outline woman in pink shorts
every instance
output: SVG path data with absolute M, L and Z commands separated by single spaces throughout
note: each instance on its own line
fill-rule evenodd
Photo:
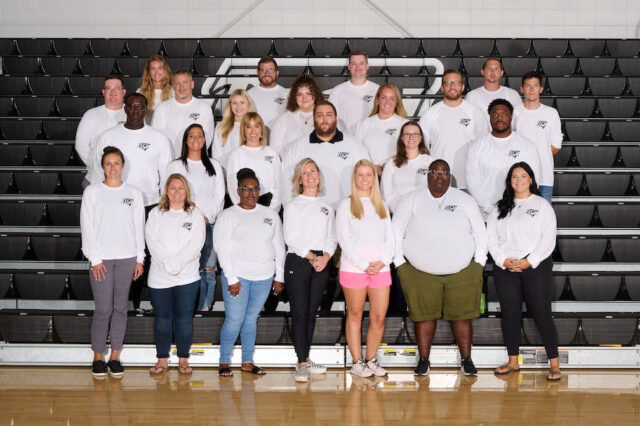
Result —
M 342 251 L 339 278 L 344 293 L 347 306 L 346 332 L 347 342 L 353 361 L 351 373 L 362 377 L 383 376 L 387 374 L 385 370 L 377 364 L 376 354 L 383 335 L 385 318 L 388 306 L 391 281 L 389 265 L 393 259 L 394 249 L 394 238 L 388 209 L 381 197 L 377 176 L 374 166 L 370 161 L 363 159 L 355 164 L 351 181 L 352 191 L 350 197 L 341 202 L 336 212 L 336 231 L 337 239 Z M 369 325 L 367 333 L 366 358 L 362 359 L 361 348 L 361 321 L 367 295 L 369 299 Z

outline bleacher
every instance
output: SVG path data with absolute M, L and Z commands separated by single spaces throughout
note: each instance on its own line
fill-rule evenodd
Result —
M 370 79 L 378 83 L 393 82 L 401 88 L 407 112 L 416 118 L 441 97 L 440 78 L 445 68 L 459 69 L 465 76 L 465 92 L 483 84 L 480 69 L 488 56 L 501 58 L 505 72 L 503 84 L 519 90 L 521 74 L 535 69 L 546 76 L 542 102 L 559 109 L 565 137 L 562 150 L 555 157 L 554 207 L 558 220 L 558 241 L 554 256 L 556 299 L 553 305 L 561 346 L 587 348 L 602 345 L 634 346 L 640 343 L 640 196 L 636 182 L 640 175 L 640 40 L 492 39 L 315 39 L 0 39 L 0 255 L 0 341 L 11 343 L 88 343 L 92 300 L 87 271 L 88 267 L 80 249 L 79 215 L 84 167 L 73 148 L 76 127 L 84 111 L 102 103 L 101 91 L 104 74 L 122 74 L 128 94 L 137 88 L 148 55 L 163 54 L 172 69 L 187 68 L 194 74 L 196 96 L 210 100 L 217 121 L 231 90 L 257 84 L 255 66 L 260 55 L 275 55 L 280 67 L 279 83 L 287 87 L 298 73 L 313 73 L 325 93 L 348 78 L 346 54 L 351 50 L 364 50 L 370 57 Z M 486 312 L 474 324 L 474 345 L 502 345 L 499 306 L 491 278 L 492 264 L 485 269 Z M 267 312 L 259 319 L 258 345 L 290 345 L 288 307 L 282 301 L 275 312 Z M 331 311 L 318 317 L 314 345 L 343 345 L 344 303 L 337 299 Z M 126 344 L 153 344 L 152 316 L 147 312 L 131 312 Z M 413 324 L 403 316 L 388 317 L 383 342 L 392 345 L 414 345 Z M 223 314 L 216 312 L 196 317 L 194 342 L 217 344 Z M 523 346 L 542 343 L 531 318 L 523 319 Z M 434 344 L 449 345 L 454 341 L 447 323 L 440 323 Z M 149 309 L 148 292 L 143 292 L 143 308 Z M 216 302 L 222 301 L 218 285 Z

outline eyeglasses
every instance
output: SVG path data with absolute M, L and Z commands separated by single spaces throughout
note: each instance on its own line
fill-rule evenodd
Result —
M 275 73 L 276 71 L 276 69 L 274 68 L 268 68 L 264 69 L 258 69 L 258 73 L 269 74 Z
M 448 81 L 442 83 L 442 86 L 448 87 L 452 86 L 459 87 L 462 85 L 462 81 Z
M 244 194 L 254 193 L 258 194 L 260 192 L 260 188 L 259 186 L 255 187 L 240 186 L 238 189 Z
M 132 104 L 134 105 L 126 105 L 126 108 L 133 110 L 141 111 L 146 110 L 147 107 L 144 105 L 136 104 Z
M 116 91 L 121 90 L 124 88 L 120 86 L 116 87 L 112 86 L 107 86 L 109 87 L 104 87 L 103 90 L 108 91 Z
M 449 171 L 443 170 L 432 170 L 428 171 L 428 174 L 434 176 L 447 176 L 451 173 Z
M 420 138 L 422 135 L 419 133 L 403 133 L 402 136 L 408 138 Z

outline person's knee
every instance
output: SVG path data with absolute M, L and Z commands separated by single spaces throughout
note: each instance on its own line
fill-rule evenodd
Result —
M 383 328 L 385 324 L 385 316 L 386 315 L 377 313 L 371 312 L 369 314 L 369 322 L 371 327 L 379 328 Z

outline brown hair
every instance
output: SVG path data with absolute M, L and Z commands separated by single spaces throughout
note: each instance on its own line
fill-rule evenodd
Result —
M 429 154 L 428 148 L 426 146 L 423 132 L 418 122 L 414 121 L 408 121 L 403 124 L 400 130 L 397 141 L 396 154 L 393 158 L 394 165 L 399 168 L 406 164 L 408 161 L 406 150 L 406 148 L 402 139 L 402 136 L 406 127 L 411 126 L 416 126 L 419 130 L 421 136 L 421 140 L 418 146 L 419 154 Z
M 256 112 L 251 111 L 246 113 L 241 120 L 239 133 L 240 135 L 240 146 L 245 145 L 247 140 L 245 132 L 245 126 L 252 120 L 261 126 L 261 132 L 260 143 L 262 147 L 267 146 L 267 136 L 266 127 L 263 120 L 261 116 Z
M 315 103 L 325 100 L 325 97 L 316 80 L 313 76 L 306 74 L 301 74 L 293 80 L 289 93 L 286 109 L 291 112 L 295 112 L 298 108 L 296 97 L 298 91 L 300 87 L 308 87 L 314 97 Z
M 378 100 L 381 94 L 384 89 L 389 89 L 393 91 L 396 98 L 395 114 L 396 114 L 406 119 L 408 118 L 404 107 L 402 102 L 402 98 L 399 89 L 395 84 L 391 83 L 385 83 L 380 85 L 378 89 L 374 98 L 374 105 L 370 114 L 369 113 L 369 117 L 373 116 L 378 114 L 380 108 Z
M 171 98 L 171 92 L 172 88 L 171 84 L 172 80 L 172 75 L 170 67 L 163 56 L 159 55 L 152 55 L 148 60 L 145 66 L 142 77 L 142 83 L 139 92 L 144 95 L 147 100 L 147 110 L 146 114 L 149 115 L 154 107 L 155 97 L 153 80 L 151 78 L 150 71 L 151 63 L 156 61 L 162 64 L 164 71 L 164 76 L 162 82 L 162 87 L 161 100 L 164 101 Z
M 161 211 L 170 211 L 170 203 L 168 197 L 168 191 L 169 185 L 172 180 L 177 179 L 181 181 L 185 188 L 185 192 L 184 211 L 190 212 L 195 205 L 195 204 L 191 199 L 190 188 L 187 180 L 182 174 L 178 173 L 172 173 L 167 179 L 164 185 L 164 189 L 161 196 L 160 200 L 158 204 L 158 209 Z

